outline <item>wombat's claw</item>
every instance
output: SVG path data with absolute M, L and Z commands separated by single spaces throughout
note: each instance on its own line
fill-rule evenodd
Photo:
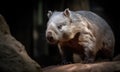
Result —
M 94 61 L 94 59 L 86 59 L 82 62 L 86 64 L 87 63 L 93 63 Z
M 71 64 L 72 62 L 64 60 L 63 60 L 61 64 L 63 65 L 67 64 Z

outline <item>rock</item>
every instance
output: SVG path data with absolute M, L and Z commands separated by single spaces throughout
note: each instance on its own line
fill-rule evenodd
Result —
M 2 15 L 0 15 L 0 72 L 42 72 L 41 69 L 40 65 L 34 61 L 34 60 L 30 58 L 25 49 L 24 45 L 23 45 L 12 36 L 10 32 L 9 27 L 4 19 Z

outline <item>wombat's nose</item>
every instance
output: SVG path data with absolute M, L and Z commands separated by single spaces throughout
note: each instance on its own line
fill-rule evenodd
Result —
M 47 32 L 47 37 L 51 37 L 52 36 L 52 32 L 48 31 L 50 32 Z
M 54 40 L 53 35 L 52 37 L 52 32 L 47 32 L 47 36 L 46 37 L 49 42 L 53 42 Z

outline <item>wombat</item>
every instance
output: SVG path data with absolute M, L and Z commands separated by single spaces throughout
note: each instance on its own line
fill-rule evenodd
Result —
M 62 62 L 64 63 L 69 62 L 73 62 L 72 55 L 73 57 L 73 53 L 74 53 L 78 54 L 81 58 L 83 63 L 91 63 L 95 61 L 97 57 L 105 58 L 110 60 L 111 59 L 112 59 L 114 51 L 114 46 L 115 42 L 114 35 L 111 28 L 104 19 L 99 16 L 96 14 L 90 11 L 71 11 L 68 8 L 63 11 L 64 12 L 57 11 L 53 11 L 55 12 L 49 11 L 48 14 L 49 20 L 47 24 L 46 34 L 46 38 L 48 42 L 48 43 L 53 44 L 57 44 L 61 55 L 62 57 Z

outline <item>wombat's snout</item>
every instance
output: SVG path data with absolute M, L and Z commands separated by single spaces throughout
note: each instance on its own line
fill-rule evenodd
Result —
M 47 42 L 54 43 L 54 41 L 55 41 L 51 31 L 50 31 L 46 33 L 46 39 L 49 41 Z

